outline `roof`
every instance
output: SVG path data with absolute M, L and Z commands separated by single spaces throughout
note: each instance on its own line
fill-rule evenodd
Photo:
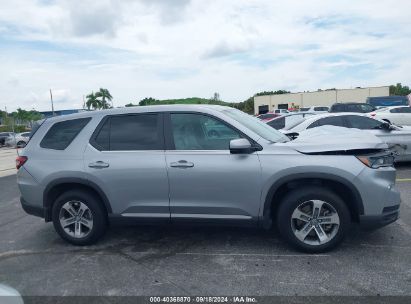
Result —
M 222 111 L 226 109 L 234 109 L 226 106 L 217 105 L 201 104 L 192 105 L 178 104 L 174 104 L 172 105 L 164 105 L 142 106 L 129 107 L 109 109 L 94 111 L 88 111 L 60 116 L 55 116 L 48 119 L 48 120 L 57 121 L 71 119 L 79 118 L 100 116 L 113 115 L 123 114 L 140 113 L 155 112 L 178 111 L 194 111 L 199 110 L 218 111 Z

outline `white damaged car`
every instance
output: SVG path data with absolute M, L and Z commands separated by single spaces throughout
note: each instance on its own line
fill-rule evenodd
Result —
M 370 118 L 362 114 L 354 113 L 329 113 L 312 116 L 308 118 L 299 124 L 288 130 L 282 130 L 282 132 L 294 138 L 298 137 L 301 140 L 306 137 L 319 136 L 319 141 L 327 134 L 327 141 L 324 140 L 324 144 L 328 144 L 330 137 L 337 135 L 352 136 L 352 130 L 348 131 L 347 128 L 361 130 L 360 132 L 367 132 L 376 136 L 382 140 L 395 154 L 395 158 L 396 162 L 411 161 L 411 127 L 407 126 L 398 126 L 390 124 L 385 121 Z M 322 129 L 317 131 L 310 130 L 319 127 Z M 322 127 L 327 126 L 327 128 Z

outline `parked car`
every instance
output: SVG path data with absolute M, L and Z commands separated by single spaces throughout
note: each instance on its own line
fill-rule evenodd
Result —
M 258 115 L 257 118 L 261 120 L 262 121 L 267 121 L 272 119 L 273 118 L 280 116 L 280 115 L 275 113 L 269 112 L 267 113 Z
M 268 121 L 266 121 L 267 124 L 273 128 L 278 130 L 282 129 L 287 130 L 302 122 L 305 118 L 310 117 L 315 113 L 305 112 L 302 113 L 298 112 L 299 113 L 292 113 L 288 114 L 278 117 L 272 119 Z
M 369 104 L 365 103 L 360 103 L 352 102 L 350 103 L 336 103 L 332 105 L 329 111 L 330 113 L 345 112 L 366 113 L 371 112 L 376 110 L 376 108 Z
M 280 115 L 280 116 L 283 115 L 288 114 L 291 112 L 287 109 L 277 109 L 273 111 L 274 113 Z
M 306 112 L 318 114 L 321 113 L 325 113 L 329 111 L 329 107 L 325 106 L 313 106 L 309 107 L 305 107 L 299 109 L 301 110 L 298 112 L 302 112 L 304 113 Z
M 368 97 L 366 101 L 366 103 L 367 103 L 374 107 L 378 109 L 379 108 L 395 106 L 410 106 L 410 100 L 406 97 L 408 96 L 385 96 L 383 97 Z
M 288 110 L 284 109 L 277 109 L 272 112 L 268 112 L 268 113 L 258 115 L 258 116 L 256 117 L 265 122 L 270 120 L 273 118 L 277 117 L 290 113 Z
M 10 137 L 14 136 L 14 133 L 12 132 L 1 132 L 0 135 L 0 146 L 1 146 L 5 145 L 6 139 L 10 138 Z
M 331 139 L 329 145 L 322 139 L 308 143 L 292 141 L 282 133 L 246 113 L 229 107 L 205 105 L 164 105 L 114 109 L 48 118 L 42 123 L 16 161 L 18 185 L 21 193 L 21 205 L 27 213 L 43 217 L 47 223 L 52 221 L 57 232 L 62 238 L 75 245 L 93 244 L 104 234 L 109 222 L 145 223 L 150 222 L 171 223 L 188 222 L 244 225 L 269 228 L 274 221 L 283 238 L 298 249 L 310 252 L 318 252 L 331 249 L 341 242 L 348 230 L 351 222 L 358 222 L 364 227 L 380 227 L 395 221 L 398 217 L 401 196 L 395 188 L 395 172 L 392 156 L 385 150 L 389 147 L 377 138 L 369 135 L 348 141 Z M 206 128 L 211 125 L 219 125 L 220 129 L 230 129 L 222 137 L 209 135 Z
M 411 161 L 411 127 L 390 125 L 390 124 L 382 120 L 370 118 L 362 114 L 354 113 L 331 113 L 327 114 L 316 115 L 307 119 L 299 124 L 288 130 L 284 133 L 299 133 L 304 130 L 327 125 L 349 128 L 354 128 L 359 129 L 376 136 L 386 143 L 387 143 L 391 150 L 397 154 L 395 158 L 396 162 L 407 161 Z
M 394 107 L 390 107 L 382 108 L 370 113 L 369 114 L 370 117 L 375 118 L 386 121 L 393 124 L 400 125 L 404 125 L 411 126 L 411 107 L 409 106 L 398 106 Z
M 25 132 L 21 133 L 18 133 L 14 135 L 16 136 L 11 136 L 6 139 L 5 144 L 6 146 L 10 146 L 18 148 L 24 148 L 28 142 L 30 137 L 30 132 Z

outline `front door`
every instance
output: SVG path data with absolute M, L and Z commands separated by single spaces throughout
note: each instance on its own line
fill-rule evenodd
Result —
M 241 133 L 217 118 L 198 113 L 179 113 L 171 113 L 168 120 L 171 149 L 166 150 L 166 160 L 170 186 L 170 211 L 172 220 L 186 219 L 227 221 L 232 220 L 237 222 L 252 223 L 257 220 L 260 203 L 261 187 L 261 170 L 257 153 L 245 154 L 230 154 L 229 145 L 230 140 L 242 137 Z

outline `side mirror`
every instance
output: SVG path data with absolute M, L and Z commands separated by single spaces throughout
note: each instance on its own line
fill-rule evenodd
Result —
M 296 139 L 299 135 L 299 133 L 295 132 L 291 132 L 289 133 L 285 133 L 285 135 L 289 137 L 289 138 L 293 140 L 294 139 Z
M 384 122 L 383 124 L 382 122 L 381 129 L 388 131 L 394 130 L 393 129 L 390 123 L 386 122 Z
M 229 145 L 230 151 L 233 154 L 247 154 L 253 152 L 253 150 L 251 146 L 251 144 L 247 139 L 243 138 L 238 138 L 240 139 L 235 139 L 231 140 Z

